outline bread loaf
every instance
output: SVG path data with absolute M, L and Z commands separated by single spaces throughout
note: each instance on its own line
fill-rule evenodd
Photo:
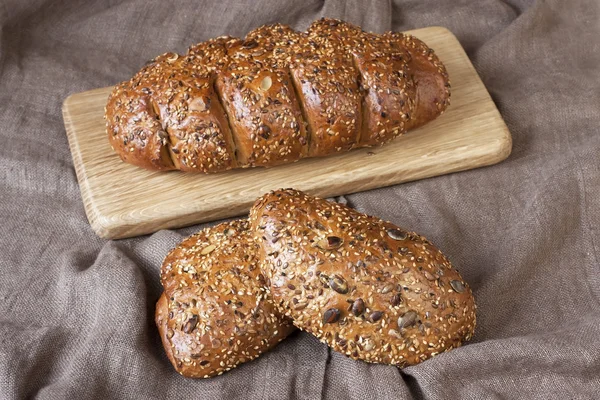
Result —
M 271 192 L 258 199 L 250 211 L 249 219 L 225 223 L 204 230 L 185 240 L 169 253 L 163 264 L 160 278 L 165 290 L 156 307 L 156 321 L 167 355 L 178 372 L 189 377 L 209 377 L 220 374 L 267 351 L 288 335 L 295 326 L 312 334 L 335 350 L 355 359 L 404 367 L 421 362 L 437 354 L 460 346 L 473 336 L 476 320 L 476 308 L 471 290 L 446 257 L 426 238 L 355 210 L 290 189 Z
M 163 344 L 169 359 L 177 371 L 184 376 L 205 378 L 218 375 L 256 357 L 276 345 L 294 329 L 290 321 L 280 315 L 267 297 L 264 278 L 257 265 L 256 252 L 257 247 L 248 229 L 248 220 L 239 220 L 218 225 L 204 230 L 186 239 L 168 254 L 162 266 L 161 279 L 164 289 L 156 308 L 156 321 Z
M 296 326 L 311 333 L 334 349 L 351 357 L 369 362 L 390 364 L 402 367 L 415 364 L 437 354 L 459 346 L 473 335 L 476 320 L 475 305 L 471 290 L 445 256 L 427 239 L 415 233 L 408 232 L 388 222 L 362 214 L 346 206 L 311 197 L 295 190 L 281 190 L 267 194 L 257 201 L 250 212 L 251 228 L 259 245 L 260 266 L 267 280 L 273 301 L 280 312 L 292 318 Z
M 239 167 L 270 166 L 292 162 L 307 157 L 319 157 L 360 147 L 380 145 L 411 129 L 434 119 L 447 108 L 450 96 L 448 76 L 443 64 L 425 44 L 412 36 L 399 33 L 372 34 L 339 20 L 321 19 L 313 23 L 306 32 L 298 32 L 282 24 L 263 26 L 249 33 L 245 39 L 220 37 L 190 47 L 185 55 L 167 53 L 154 59 L 130 80 L 117 85 L 109 96 L 105 116 L 110 144 L 123 161 L 152 170 L 178 170 L 211 173 Z

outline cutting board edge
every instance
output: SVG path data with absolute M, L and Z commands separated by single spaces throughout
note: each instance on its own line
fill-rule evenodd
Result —
M 111 238 L 111 234 L 110 227 L 105 227 L 100 221 L 105 218 L 100 212 L 90 199 L 91 195 L 91 190 L 89 186 L 89 182 L 82 158 L 81 151 L 79 151 L 79 141 L 75 138 L 74 131 L 72 124 L 72 117 L 70 113 L 70 104 L 77 95 L 84 92 L 69 95 L 62 104 L 61 111 L 68 141 L 69 148 L 73 160 L 73 164 L 78 182 L 79 190 L 84 207 L 85 214 L 92 229 L 99 237 L 109 239 Z

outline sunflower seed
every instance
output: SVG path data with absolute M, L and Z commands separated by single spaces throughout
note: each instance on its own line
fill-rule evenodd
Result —
M 409 310 L 401 316 L 399 317 L 397 322 L 399 329 L 404 329 L 413 326 L 416 322 L 418 318 L 417 312 L 413 310 Z
M 392 305 L 393 306 L 397 306 L 402 302 L 402 298 L 400 294 L 398 293 L 397 293 L 393 295 L 390 301 L 390 302 Z
M 299 303 L 294 306 L 295 311 L 296 310 L 301 310 L 307 307 L 307 303 Z
M 216 247 L 216 246 L 211 244 L 202 249 L 201 254 L 202 255 L 206 255 L 210 253 L 217 248 Z
M 404 240 L 408 237 L 406 232 L 396 228 L 391 228 L 387 230 L 387 233 L 389 237 L 395 240 Z
M 388 284 L 382 289 L 381 293 L 384 294 L 386 294 L 393 290 L 394 286 L 393 284 Z
M 451 282 L 450 280 L 450 284 L 452 288 L 452 289 L 458 293 L 462 293 L 465 289 L 463 282 L 456 280 L 452 280 Z
M 184 333 L 189 334 L 195 329 L 198 322 L 198 315 L 194 315 L 184 324 L 183 329 L 182 329 Z

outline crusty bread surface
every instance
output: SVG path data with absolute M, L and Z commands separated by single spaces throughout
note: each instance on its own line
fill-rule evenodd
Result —
M 306 32 L 298 32 L 283 24 L 266 25 L 252 31 L 244 38 L 221 37 L 191 46 L 186 54 L 166 53 L 154 59 L 132 78 L 115 86 L 108 99 L 105 116 L 108 136 L 111 146 L 123 161 L 151 170 L 179 170 L 191 172 L 213 173 L 240 167 L 271 166 L 293 162 L 306 157 L 320 157 L 361 147 L 381 145 L 411 129 L 433 120 L 447 109 L 450 96 L 448 75 L 444 66 L 432 50 L 414 36 L 398 33 L 373 34 L 340 20 L 321 19 L 314 22 Z

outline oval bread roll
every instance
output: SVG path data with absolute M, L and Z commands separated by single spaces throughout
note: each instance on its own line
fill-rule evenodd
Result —
M 161 276 L 164 292 L 157 304 L 155 318 L 164 347 L 172 364 L 180 374 L 189 377 L 206 378 L 220 374 L 257 357 L 277 344 L 293 331 L 293 325 L 276 310 L 268 298 L 263 276 L 257 265 L 256 252 L 257 248 L 248 229 L 248 220 L 239 220 L 221 224 L 204 230 L 186 239 L 168 254 L 162 266 Z
M 449 106 L 450 86 L 446 69 L 431 49 L 415 37 L 400 33 L 373 34 L 340 20 L 322 19 L 313 23 L 305 33 L 280 24 L 262 26 L 249 33 L 245 38 L 219 37 L 190 47 L 186 54 L 166 53 L 153 60 L 128 81 L 117 84 L 109 96 L 105 114 L 107 131 L 110 144 L 123 161 L 151 170 L 174 170 L 209 173 L 256 166 L 268 167 L 293 162 L 308 157 L 320 157 L 357 148 L 384 144 L 410 129 L 420 126 L 440 115 Z
M 470 288 L 445 256 L 427 239 L 415 233 L 408 232 L 390 223 L 363 214 L 346 206 L 315 198 L 293 190 L 279 190 L 265 195 L 256 202 L 250 213 L 251 229 L 259 246 L 260 265 L 266 277 L 273 300 L 279 311 L 292 318 L 297 327 L 311 333 L 334 349 L 351 357 L 369 362 L 390 364 L 402 367 L 415 364 L 437 354 L 459 346 L 473 335 L 476 321 L 474 299 Z

